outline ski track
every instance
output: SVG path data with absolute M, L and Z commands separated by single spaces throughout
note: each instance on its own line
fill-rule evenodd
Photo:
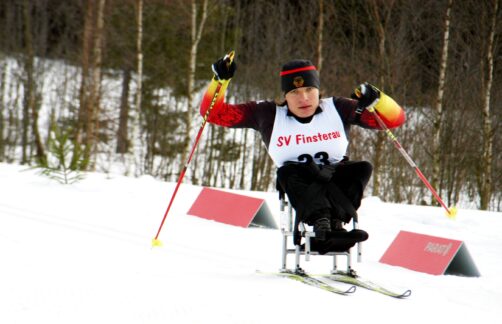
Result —
M 363 245 L 363 262 L 352 264 L 362 277 L 396 291 L 412 290 L 412 295 L 403 301 L 360 288 L 348 296 L 339 296 L 288 279 L 259 274 L 255 271 L 276 272 L 280 266 L 281 237 L 278 231 L 259 228 L 239 228 L 197 218 L 186 214 L 201 188 L 188 185 L 182 186 L 160 236 L 163 246 L 152 248 L 151 242 L 160 222 L 174 185 L 149 178 L 135 179 L 109 175 L 91 174 L 83 181 L 71 186 L 60 185 L 19 167 L 0 163 L 0 323 L 27 324 L 42 322 L 54 324 L 97 323 L 219 323 L 298 323 L 329 321 L 364 323 L 374 322 L 422 324 L 441 322 L 499 324 L 502 313 L 499 304 L 502 299 L 502 282 L 500 278 L 502 241 L 499 231 L 502 226 L 502 213 L 460 210 L 455 221 L 447 220 L 440 208 L 383 203 L 373 196 L 364 200 L 360 212 L 360 226 L 370 232 L 370 240 Z M 377 262 L 400 229 L 464 241 L 481 273 L 481 278 L 466 278 L 455 276 L 433 276 Z M 311 262 L 301 262 L 308 272 L 316 274 L 327 273 L 331 267 L 331 258 L 313 256 Z M 266 199 L 272 211 L 277 214 L 277 197 L 275 193 L 248 193 Z M 288 259 L 290 268 L 294 260 Z M 335 283 L 343 288 L 347 284 Z

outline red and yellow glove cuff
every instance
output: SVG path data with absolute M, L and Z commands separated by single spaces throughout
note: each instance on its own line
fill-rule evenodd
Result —
M 406 116 L 405 118 L 405 113 L 401 106 L 396 103 L 393 99 L 382 92 L 380 92 L 380 97 L 378 102 L 374 107 L 378 114 L 387 126 L 387 127 L 392 128 L 397 127 L 401 125 L 405 122 Z

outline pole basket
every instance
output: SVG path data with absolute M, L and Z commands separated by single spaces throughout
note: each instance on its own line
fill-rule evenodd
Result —
M 457 214 L 457 208 L 453 206 L 452 207 L 451 206 L 447 212 L 447 217 L 451 219 L 455 219 Z
M 152 247 L 159 247 L 163 246 L 163 243 L 158 239 L 154 239 L 156 238 L 152 239 Z

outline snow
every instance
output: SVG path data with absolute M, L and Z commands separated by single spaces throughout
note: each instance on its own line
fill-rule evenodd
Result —
M 359 274 L 396 290 L 412 289 L 412 296 L 405 300 L 398 300 L 359 288 L 352 296 L 339 296 L 286 279 L 257 273 L 257 270 L 272 272 L 280 268 L 281 236 L 279 230 L 234 227 L 186 214 L 202 187 L 182 185 L 160 236 L 164 246 L 152 248 L 151 241 L 156 233 L 175 184 L 162 182 L 147 176 L 132 178 L 111 174 L 89 173 L 84 180 L 72 185 L 60 184 L 22 166 L 0 163 L 0 323 L 122 323 L 303 323 L 307 322 L 396 323 L 500 323 L 502 316 L 501 237 L 502 213 L 460 209 L 456 220 L 448 219 L 441 208 L 384 203 L 374 196 L 364 199 L 360 212 L 360 227 L 370 232 L 370 239 L 363 245 L 363 263 L 353 263 Z M 464 241 L 482 275 L 478 278 L 426 274 L 377 262 L 400 230 L 404 230 Z M 329 272 L 331 260 L 326 257 L 313 257 L 311 261 L 303 264 L 307 271 L 316 273 Z M 266 199 L 269 208 L 278 215 L 277 193 L 244 192 L 249 195 Z

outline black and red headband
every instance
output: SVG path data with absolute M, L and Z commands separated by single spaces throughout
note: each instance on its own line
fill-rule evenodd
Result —
M 320 88 L 320 83 L 319 76 L 318 72 L 313 64 L 308 60 L 294 60 L 285 64 L 282 68 L 280 73 L 281 79 L 281 87 L 283 92 L 286 93 L 294 89 L 302 87 L 311 87 Z

